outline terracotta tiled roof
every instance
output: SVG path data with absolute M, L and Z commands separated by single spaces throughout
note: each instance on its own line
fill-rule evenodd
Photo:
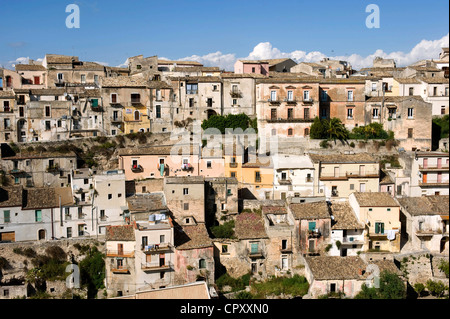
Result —
M 364 224 L 358 221 L 357 217 L 356 217 L 354 212 L 350 205 L 346 202 L 335 202 L 331 204 L 331 208 L 334 218 L 335 222 L 331 229 L 343 230 L 341 229 L 364 229 Z
M 134 226 L 132 225 L 121 225 L 117 226 L 106 226 L 106 241 L 134 241 L 135 239 L 134 230 Z
M 261 215 L 254 213 L 242 213 L 236 217 L 235 226 L 235 236 L 239 239 L 253 239 L 266 238 L 268 237 L 265 230 L 264 223 Z
M 265 214 L 287 214 L 287 210 L 285 206 L 262 206 L 262 213 Z
M 401 206 L 410 214 L 414 216 L 423 215 L 449 215 L 449 195 L 432 195 L 434 196 L 411 197 L 405 197 L 397 199 Z
M 74 70 L 81 70 L 98 71 L 104 71 L 105 68 L 106 67 L 98 63 L 92 62 L 82 62 L 82 64 L 80 65 L 78 64 L 74 65 Z
M 104 87 L 131 87 L 148 88 L 149 84 L 148 81 L 143 78 L 138 77 L 124 76 L 121 76 L 117 77 L 110 77 L 106 78 L 102 77 L 101 80 L 101 86 Z
M 0 187 L 0 207 L 13 207 L 22 206 L 22 192 L 23 190 L 22 186 L 13 186 L 9 187 Z
M 353 192 L 354 195 L 360 207 L 399 207 L 398 203 L 395 200 L 389 193 L 383 192 Z
M 330 215 L 328 205 L 326 201 L 318 201 L 320 202 L 302 203 L 298 203 L 300 204 L 294 203 L 289 205 L 289 208 L 293 214 L 295 219 L 322 219 L 331 218 Z
M 391 103 L 396 103 L 403 102 L 409 100 L 413 100 L 424 101 L 422 97 L 420 96 L 385 96 L 384 98 L 384 102 L 386 103 L 393 102 Z M 367 100 L 368 103 L 373 102 L 381 102 L 383 101 L 383 97 L 381 96 L 377 97 L 371 97 L 368 99 Z
M 394 78 L 394 80 L 401 84 L 419 84 L 421 83 L 418 79 L 414 78 Z
M 204 65 L 200 63 L 195 61 L 180 61 L 166 60 L 162 60 L 158 59 L 158 65 L 164 64 L 168 64 L 185 65 L 189 65 L 202 66 Z
M 432 77 L 420 77 L 418 79 L 426 83 L 431 84 L 449 84 L 449 80 L 448 78 Z
M 20 64 L 16 64 L 15 66 L 15 70 L 18 71 L 46 71 L 46 69 L 44 66 L 40 65 Z
M 140 194 L 136 194 L 132 196 L 127 198 L 127 202 L 129 210 L 133 212 L 138 211 L 146 212 L 149 211 L 157 211 L 166 210 L 167 208 L 164 193 L 160 193 Z
M 13 99 L 15 96 L 13 91 L 6 91 L 0 90 L 0 98 L 8 98 Z
M 46 56 L 47 64 L 71 64 L 73 60 L 74 61 L 78 61 L 78 57 L 74 56 L 70 56 L 51 54 L 47 54 Z
M 54 208 L 59 207 L 59 201 L 56 195 L 55 189 L 46 187 L 44 188 L 33 188 L 25 189 L 23 194 L 24 198 L 24 204 L 23 209 L 35 209 Z
M 204 224 L 196 224 L 198 225 L 183 226 L 183 230 L 181 233 L 179 232 L 176 233 L 176 248 L 179 250 L 197 249 L 204 248 L 212 247 L 213 243 L 209 236 Z
M 380 273 L 384 271 L 385 271 L 396 274 L 400 276 L 402 275 L 402 273 L 395 264 L 392 260 L 374 260 L 370 261 L 370 264 L 374 264 L 379 267 Z
M 178 176 L 176 177 L 172 176 L 170 177 L 165 177 L 165 183 L 170 184 L 203 184 L 204 182 L 204 176 Z
M 305 260 L 315 280 L 339 280 L 362 279 L 367 276 L 361 275 L 361 271 L 366 269 L 367 266 L 363 260 L 358 256 L 349 256 L 345 257 L 337 256 L 321 256 L 317 257 L 305 257 Z

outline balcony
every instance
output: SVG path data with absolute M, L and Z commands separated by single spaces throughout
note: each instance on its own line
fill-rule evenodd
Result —
M 350 178 L 379 178 L 379 172 L 374 170 L 375 171 L 359 172 L 346 172 L 343 174 L 321 174 L 320 178 L 318 178 L 322 181 L 344 180 L 348 180 Z
M 131 105 L 137 106 L 142 105 L 141 100 L 140 98 L 131 98 Z
M 134 251 L 115 250 L 107 250 L 106 255 L 108 257 L 121 257 L 125 258 L 130 257 L 128 258 L 134 257 Z
M 429 172 L 444 172 L 449 170 L 449 165 L 431 166 L 426 166 L 419 165 L 419 169 L 420 171 Z
M 269 104 L 274 105 L 280 105 L 281 103 L 282 102 L 278 99 L 268 99 Z
M 295 99 L 289 99 L 287 98 L 283 101 L 287 103 L 286 104 L 290 105 L 294 105 L 298 103 L 299 102 Z
M 449 182 L 448 180 L 446 181 L 437 181 L 433 182 L 431 181 L 423 182 L 419 182 L 419 186 L 422 187 L 449 187 Z
M 305 177 L 305 182 L 308 183 L 309 183 L 313 182 L 313 178 L 311 177 L 307 177 L 306 179 Z
M 126 266 L 117 266 L 113 268 L 111 268 L 111 272 L 114 273 L 122 274 L 126 274 L 130 272 L 128 267 Z
M 60 168 L 58 164 L 53 164 L 55 165 L 50 165 L 46 167 L 46 172 L 51 173 L 58 173 L 60 172 Z
M 261 248 L 256 248 L 258 249 L 248 249 L 248 256 L 251 258 L 264 258 L 264 256 L 263 252 Z
M 142 263 L 141 265 L 141 269 L 144 271 L 164 271 L 169 270 L 173 268 L 173 264 L 169 261 L 162 264 L 161 262 L 157 263 Z
M 237 168 L 238 167 L 238 163 L 229 163 L 229 167 L 232 168 Z
M 134 173 L 140 173 L 144 171 L 143 167 L 140 165 L 134 164 L 136 165 L 132 165 L 131 167 L 131 171 Z
M 172 245 L 169 243 L 158 243 L 160 244 L 141 245 L 141 250 L 146 254 L 151 254 L 166 253 L 171 251 L 171 249 Z
M 343 240 L 342 244 L 347 245 L 363 245 L 364 243 L 364 242 L 360 237 L 346 236 L 348 237 L 344 237 Z
M 289 118 L 285 119 L 281 118 L 271 118 L 266 121 L 269 123 L 312 123 L 314 120 L 310 118 Z
M 302 104 L 307 104 L 309 105 L 314 103 L 314 99 L 310 98 L 306 98 L 306 99 L 304 98 L 302 102 L 304 103 Z
M 0 111 L 0 113 L 13 113 L 13 109 L 9 108 L 4 108 L 4 109 Z
M 332 190 L 331 193 L 331 197 L 339 197 L 339 192 L 336 190 Z
M 321 233 L 320 229 L 315 229 L 313 230 L 308 230 L 308 238 L 319 238 L 321 237 Z
M 199 92 L 196 90 L 186 90 L 186 94 L 196 94 Z
M 119 116 L 110 116 L 110 119 L 111 123 L 118 123 L 123 122 L 123 120 L 122 115 L 117 115 Z
M 17 168 L 12 169 L 10 170 L 10 174 L 15 175 L 21 174 L 25 173 L 25 171 Z
M 416 236 L 421 237 L 431 237 L 435 235 L 439 235 L 443 234 L 443 233 L 442 229 L 433 229 L 429 228 L 427 229 L 416 229 Z
M 242 92 L 238 90 L 233 90 L 229 92 L 231 93 L 230 94 L 232 98 L 241 98 L 242 96 Z
M 184 171 L 192 172 L 194 169 L 194 167 L 189 163 L 185 164 L 182 164 L 181 166 L 181 170 Z
M 57 79 L 55 82 L 55 86 L 60 87 L 64 86 L 65 85 L 65 81 L 62 79 Z
M 283 253 L 292 253 L 293 251 L 292 246 L 290 245 L 283 247 L 280 244 L 279 249 L 282 254 Z
M 292 182 L 291 178 L 287 177 L 288 178 L 282 178 L 278 177 L 278 181 L 279 185 L 291 185 L 292 183 Z

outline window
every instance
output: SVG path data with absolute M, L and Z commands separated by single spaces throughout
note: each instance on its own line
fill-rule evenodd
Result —
M 183 195 L 188 195 L 188 188 L 183 188 Z
M 384 223 L 380 222 L 376 222 L 375 225 L 375 233 L 378 234 L 384 234 Z
M 412 108 L 408 108 L 408 118 L 411 119 L 413 118 L 413 113 L 414 109 Z
M 63 82 L 63 74 L 62 73 L 58 73 L 57 76 L 58 82 L 61 82 L 59 83 Z
M 237 99 L 232 99 L 232 103 L 234 105 L 232 106 L 237 105 Z
M 388 118 L 391 119 L 395 119 L 396 117 L 396 108 L 388 108 Z
M 42 211 L 40 210 L 35 210 L 35 221 L 38 222 L 42 222 Z
M 194 107 L 194 98 L 189 98 L 189 107 Z
M 308 230 L 310 231 L 314 231 L 316 228 L 316 222 L 309 222 L 308 225 Z
M 277 99 L 277 92 L 275 91 L 271 91 L 271 96 L 270 100 L 272 101 L 276 101 Z
M 293 119 L 293 109 L 291 108 L 290 107 L 287 111 L 287 115 L 288 119 Z
M 45 130 L 51 130 L 51 122 L 49 121 L 45 121 Z
M 277 118 L 277 109 L 271 109 L 271 118 L 272 120 L 276 120 Z
M 206 263 L 205 259 L 199 259 L 199 269 L 203 269 L 206 268 Z
M 287 91 L 287 100 L 289 101 L 293 101 L 293 91 Z
M 83 219 L 83 214 L 82 207 L 78 207 L 78 219 Z
M 236 177 L 236 172 L 230 172 L 230 177 Z
M 51 117 L 51 111 L 50 106 L 45 106 L 45 116 L 47 117 Z
M 354 97 L 353 92 L 351 89 L 349 92 L 348 90 L 348 101 L 353 101 Z
M 10 221 L 10 212 L 9 210 L 5 210 L 4 213 L 4 223 L 9 223 Z
M 111 200 L 112 198 L 112 194 L 108 194 L 108 200 Z
M 309 128 L 305 128 L 304 131 L 304 136 L 309 136 L 310 132 L 310 129 Z
M 207 168 L 212 168 L 212 162 L 211 161 L 207 161 Z
M 161 118 L 161 105 L 156 105 L 156 118 Z
M 221 249 L 223 254 L 227 254 L 228 252 L 228 245 L 224 244 L 220 247 L 223 249 Z
M 252 67 L 252 73 L 255 73 L 255 67 Z
M 212 107 L 213 105 L 213 99 L 211 98 L 207 98 L 207 107 Z
M 354 190 L 354 184 L 350 184 L 350 186 L 349 184 L 350 190 Z
M 437 87 L 433 87 L 433 96 L 437 96 Z
M 160 235 L 160 243 L 165 243 L 165 235 Z
M 255 174 L 255 182 L 261 182 L 261 176 L 259 171 L 256 171 Z
M 189 203 L 184 203 L 184 210 L 189 210 Z
M 81 83 L 86 83 L 86 75 L 82 74 L 81 77 Z
M 325 90 L 321 92 L 321 101 L 328 101 L 328 94 L 326 90 Z
M 304 119 L 310 119 L 310 109 L 308 108 L 304 108 Z
M 449 96 L 449 87 L 445 87 L 445 96 Z
M 413 96 L 414 94 L 414 87 L 410 87 L 409 90 L 409 96 Z
M 310 94 L 309 94 L 310 92 L 308 91 L 304 91 L 303 93 L 303 97 L 304 101 L 310 101 Z
M 347 111 L 347 119 L 353 119 L 353 108 L 348 108 Z
M 372 82 L 372 92 L 377 91 L 377 83 L 376 82 Z
M 118 101 L 118 95 L 116 93 L 112 93 L 110 97 L 110 103 L 113 104 L 117 103 Z
M 378 119 L 379 117 L 379 110 L 378 108 L 374 108 L 372 111 L 372 116 L 374 119 Z
M 441 115 L 445 115 L 446 113 L 445 106 L 441 106 Z
M 365 188 L 366 184 L 364 183 L 360 183 L 360 192 L 365 192 L 366 186 Z
M 4 101 L 3 104 L 4 108 L 4 112 L 9 112 L 10 110 L 10 105 L 9 101 Z
M 197 94 L 198 88 L 198 84 L 196 83 L 187 83 L 186 86 L 186 94 Z
M 290 136 L 293 136 L 293 129 L 291 128 L 288 129 L 288 134 L 286 135 Z
M 408 138 L 413 138 L 413 128 L 408 128 Z

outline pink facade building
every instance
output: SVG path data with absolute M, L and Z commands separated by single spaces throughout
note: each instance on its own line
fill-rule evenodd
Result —
M 269 61 L 263 60 L 239 60 L 235 63 L 234 68 L 234 72 L 237 74 L 261 74 L 267 76 L 269 75 Z

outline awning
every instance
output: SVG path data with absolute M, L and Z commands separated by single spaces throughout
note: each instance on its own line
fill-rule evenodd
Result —
M 444 220 L 449 220 L 449 215 L 441 215 L 441 219 Z

